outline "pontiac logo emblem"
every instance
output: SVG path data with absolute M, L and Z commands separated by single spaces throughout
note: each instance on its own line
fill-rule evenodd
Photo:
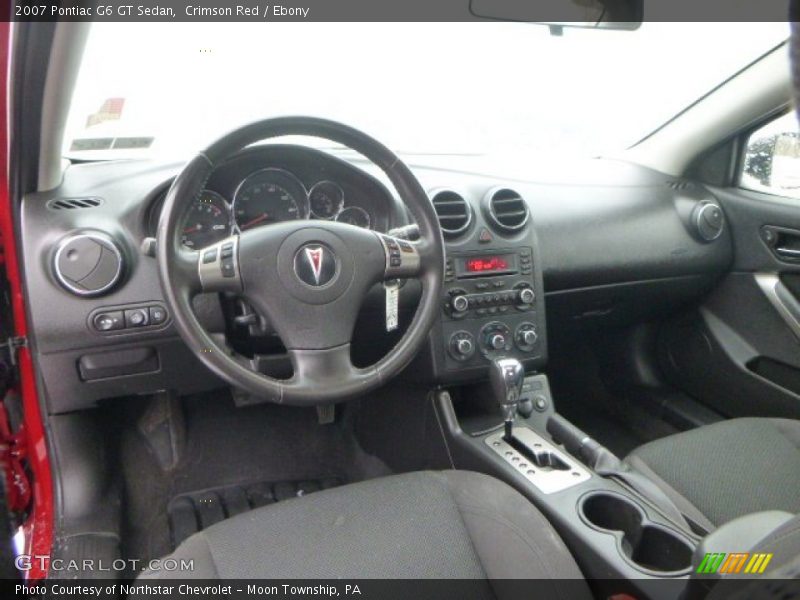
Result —
M 315 287 L 323 286 L 330 282 L 334 277 L 336 273 L 336 261 L 335 257 L 330 249 L 324 246 L 317 244 L 303 246 L 295 256 L 294 265 L 295 272 L 299 279 L 308 285 Z
M 322 268 L 322 262 L 324 253 L 324 249 L 320 246 L 318 247 L 306 247 L 304 250 L 306 257 L 311 267 L 316 285 L 320 285 L 320 279 Z

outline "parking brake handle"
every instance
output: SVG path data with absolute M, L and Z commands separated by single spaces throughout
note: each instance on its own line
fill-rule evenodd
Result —
M 609 450 L 559 414 L 554 414 L 549 417 L 546 428 L 555 441 L 562 444 L 569 453 L 578 458 L 598 475 L 619 480 L 651 503 L 667 518 L 686 532 L 692 534 L 692 529 L 679 509 L 661 488 L 644 475 L 633 470 Z

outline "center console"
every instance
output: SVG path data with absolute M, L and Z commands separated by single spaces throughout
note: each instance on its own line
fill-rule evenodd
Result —
M 445 236 L 446 248 L 445 284 L 440 307 L 440 318 L 431 336 L 433 367 L 437 381 L 447 383 L 485 379 L 490 361 L 500 357 L 511 357 L 520 360 L 529 371 L 542 368 L 546 362 L 546 332 L 542 270 L 533 221 L 524 200 L 509 189 L 495 189 L 488 192 L 476 210 L 462 197 L 447 191 L 433 194 L 433 202 L 439 214 Z M 448 229 L 448 218 L 459 204 L 467 212 L 469 227 L 461 231 Z
M 691 524 L 670 512 L 657 495 L 645 493 L 632 482 L 615 476 L 607 466 L 617 459 L 606 454 L 603 461 L 593 462 L 590 457 L 607 451 L 556 413 L 546 375 L 532 375 L 520 380 L 508 375 L 515 370 L 508 359 L 498 359 L 498 368 L 490 372 L 495 408 L 494 427 L 488 427 L 486 414 L 477 419 L 474 408 L 467 410 L 445 390 L 439 390 L 434 399 L 434 409 L 441 424 L 451 464 L 454 468 L 479 471 L 504 480 L 525 495 L 550 521 L 567 544 L 585 576 L 593 581 L 601 598 L 627 593 L 642 598 L 678 598 L 686 588 L 701 535 Z M 526 415 L 521 409 L 527 394 L 526 389 L 534 388 L 544 407 Z M 571 443 L 551 432 L 574 429 Z M 518 402 L 512 414 L 506 410 L 509 402 Z M 487 412 L 491 398 L 480 398 Z M 496 385 L 504 374 L 507 386 Z
M 433 396 L 434 410 L 445 442 L 449 467 L 484 472 L 504 480 L 528 497 L 558 530 L 588 578 L 608 581 L 599 597 L 628 593 L 647 598 L 678 597 L 686 586 L 702 532 L 686 518 L 664 492 L 643 475 L 631 471 L 617 457 L 555 412 L 546 374 L 547 347 L 542 267 L 534 225 L 525 201 L 508 189 L 489 190 L 476 211 L 462 196 L 447 190 L 431 194 L 446 240 L 446 271 L 439 320 L 430 337 L 432 362 L 438 385 L 453 385 L 454 394 L 441 386 Z M 490 386 L 457 385 L 488 381 Z

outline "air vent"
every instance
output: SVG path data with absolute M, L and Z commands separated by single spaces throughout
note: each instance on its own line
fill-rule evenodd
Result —
M 667 182 L 667 186 L 676 191 L 681 191 L 689 189 L 693 187 L 692 183 L 688 181 L 674 180 Z
M 468 229 L 472 221 L 472 211 L 471 207 L 461 195 L 451 190 L 440 190 L 432 193 L 432 202 L 438 217 L 441 228 L 445 236 L 452 237 L 459 235 Z
M 526 202 L 516 191 L 506 188 L 497 188 L 488 193 L 484 204 L 487 217 L 492 224 L 505 231 L 517 231 L 524 227 L 529 217 L 529 210 Z
M 102 199 L 95 197 L 89 197 L 87 198 L 68 198 L 52 200 L 48 203 L 48 207 L 52 210 L 69 210 L 93 208 L 102 205 Z
M 702 242 L 710 242 L 715 240 L 720 237 L 724 229 L 725 223 L 723 212 L 719 205 L 714 202 L 704 201 L 697 205 L 693 211 L 692 216 L 692 223 L 694 226 L 696 234 Z

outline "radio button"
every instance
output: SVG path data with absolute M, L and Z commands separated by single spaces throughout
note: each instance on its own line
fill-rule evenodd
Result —
M 535 295 L 534 291 L 530 288 L 526 288 L 519 289 L 518 295 L 518 299 L 520 303 L 525 305 L 529 305 L 533 303 L 535 299 Z
M 469 301 L 467 297 L 463 295 L 458 295 L 453 298 L 451 302 L 452 307 L 455 312 L 459 313 L 463 313 L 469 309 Z

